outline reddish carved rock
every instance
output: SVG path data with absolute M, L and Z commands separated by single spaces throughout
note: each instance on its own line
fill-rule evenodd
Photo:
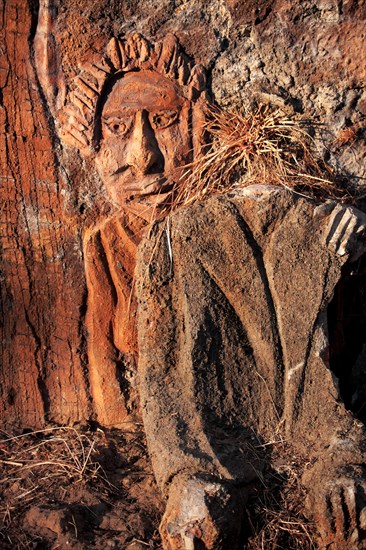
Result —
M 79 65 L 90 61 L 90 46 L 97 59 L 113 36 L 124 36 L 137 30 L 148 37 L 163 37 L 174 31 L 188 54 L 212 69 L 212 84 L 216 99 L 229 105 L 239 105 L 257 94 L 262 100 L 294 107 L 327 124 L 333 136 L 329 145 L 331 153 L 341 167 L 358 176 L 363 175 L 365 94 L 363 84 L 364 68 L 362 42 L 365 6 L 357 1 L 338 4 L 306 2 L 291 5 L 280 1 L 247 4 L 245 11 L 236 1 L 215 1 L 204 7 L 197 0 L 177 6 L 166 0 L 157 8 L 148 0 L 128 2 L 105 0 L 92 7 L 87 0 L 58 2 L 54 0 L 43 0 L 31 7 L 17 0 L 4 0 L 1 22 L 2 49 L 0 61 L 1 126 L 5 131 L 0 135 L 2 214 L 2 273 L 3 349 L 1 390 L 4 419 L 22 425 L 41 425 L 45 419 L 67 422 L 95 414 L 88 369 L 85 322 L 86 283 L 84 275 L 82 233 L 110 214 L 109 200 L 95 173 L 93 162 L 85 163 L 70 149 L 59 152 L 53 119 L 65 100 L 67 90 L 75 92 L 73 77 L 80 73 Z
M 133 275 L 137 246 L 148 225 L 171 199 L 174 186 L 181 176 L 182 167 L 187 165 L 201 144 L 201 128 L 205 103 L 206 82 L 203 68 L 193 64 L 181 50 L 177 38 L 170 34 L 161 42 L 152 44 L 136 33 L 123 40 L 113 38 L 99 56 L 91 55 L 74 82 L 75 89 L 68 94 L 66 105 L 57 115 L 62 141 L 73 147 L 95 164 L 107 196 L 113 207 L 112 213 L 97 218 L 83 234 L 83 246 L 87 287 L 86 317 L 88 364 L 90 387 L 96 419 L 104 425 L 117 425 L 132 419 L 138 408 L 136 395 L 137 347 L 135 335 L 135 309 Z

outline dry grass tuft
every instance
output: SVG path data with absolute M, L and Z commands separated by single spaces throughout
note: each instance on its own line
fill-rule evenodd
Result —
M 86 435 L 71 427 L 56 427 L 15 436 L 2 438 L 0 442 L 2 451 L 6 453 L 7 445 L 11 444 L 12 450 L 9 457 L 0 459 L 2 465 L 11 468 L 11 475 L 27 470 L 31 471 L 42 470 L 46 477 L 65 477 L 74 482 L 99 478 L 104 479 L 103 471 L 99 463 L 93 460 L 93 452 L 95 453 L 95 441 Z M 36 443 L 35 439 L 36 435 L 43 438 Z
M 309 133 L 310 122 L 284 113 L 280 109 L 274 110 L 267 106 L 260 105 L 251 113 L 230 110 L 226 111 L 214 106 L 209 106 L 204 130 L 209 142 L 203 149 L 201 153 L 185 170 L 174 190 L 170 204 L 162 211 L 162 218 L 173 210 L 205 199 L 212 195 L 228 192 L 253 184 L 278 185 L 312 197 L 323 198 L 331 197 L 340 200 L 351 199 L 350 193 L 337 178 L 330 168 L 317 158 L 316 143 Z

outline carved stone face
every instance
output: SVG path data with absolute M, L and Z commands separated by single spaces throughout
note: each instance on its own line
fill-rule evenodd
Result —
M 115 83 L 104 106 L 101 122 L 102 132 L 100 148 L 96 161 L 97 168 L 107 191 L 114 203 L 121 206 L 132 200 L 139 200 L 143 197 L 148 202 L 163 202 L 173 183 L 179 176 L 179 168 L 189 162 L 192 146 L 188 127 L 190 103 L 181 93 L 179 85 L 155 72 L 147 70 L 129 73 Z

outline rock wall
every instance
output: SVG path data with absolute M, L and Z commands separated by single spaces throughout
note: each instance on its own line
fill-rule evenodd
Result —
M 323 125 L 322 141 L 319 145 L 325 155 L 336 166 L 357 178 L 365 178 L 365 122 L 366 112 L 365 69 L 366 53 L 364 49 L 366 8 L 365 2 L 353 0 L 339 2 L 334 0 L 293 2 L 278 0 L 241 1 L 235 0 L 199 0 L 181 1 L 163 0 L 157 3 L 152 0 L 100 2 L 97 8 L 85 2 L 63 2 L 59 14 L 58 27 L 64 68 L 71 74 L 75 72 L 79 55 L 84 53 L 92 42 L 95 47 L 114 34 L 125 34 L 136 31 L 149 38 L 161 38 L 168 32 L 175 33 L 188 54 L 209 69 L 213 98 L 222 105 L 239 107 L 249 105 L 253 99 L 287 108 L 304 115 Z
M 67 200 L 71 182 L 61 175 L 57 159 L 54 127 L 45 106 L 35 70 L 32 45 L 37 15 L 23 2 L 2 2 L 0 21 L 1 46 L 0 53 L 0 156 L 1 236 L 0 240 L 1 262 L 1 375 L 0 386 L 2 423 L 26 427 L 41 426 L 47 419 L 64 423 L 88 416 L 87 380 L 84 376 L 84 343 L 82 321 L 85 293 L 79 222 L 72 200 Z

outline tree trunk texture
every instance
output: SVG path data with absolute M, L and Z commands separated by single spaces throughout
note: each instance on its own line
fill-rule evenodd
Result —
M 22 0 L 6 0 L 1 4 L 0 111 L 1 191 L 1 380 L 0 384 L 2 423 L 28 427 L 39 427 L 49 420 L 63 424 L 86 418 L 89 414 L 88 384 L 85 374 L 85 339 L 83 333 L 83 321 L 85 305 L 85 284 L 78 223 L 74 213 L 65 207 L 65 197 L 68 183 L 60 175 L 54 150 L 54 130 L 35 72 L 32 42 L 34 36 L 37 13 Z

